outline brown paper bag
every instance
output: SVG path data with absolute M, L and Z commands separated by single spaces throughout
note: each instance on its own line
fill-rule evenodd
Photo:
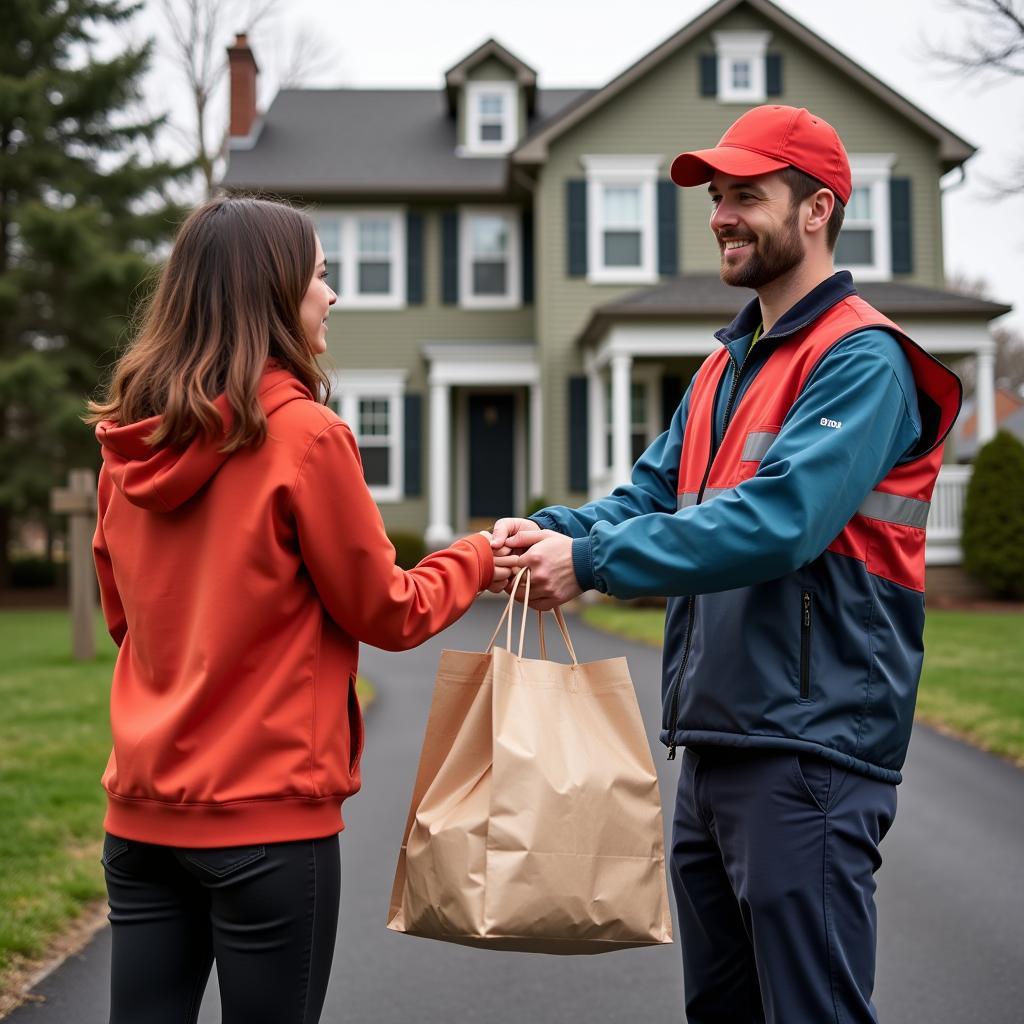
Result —
M 485 948 L 559 954 L 582 954 L 673 942 L 665 876 L 662 816 L 656 774 L 624 657 L 579 665 L 560 611 L 554 613 L 573 662 L 569 666 L 546 660 L 541 614 L 541 660 L 521 657 L 527 612 L 524 604 L 518 655 L 512 653 L 512 596 L 485 653 L 443 651 L 391 899 L 388 927 L 396 931 Z M 494 639 L 507 616 L 507 648 L 494 648 Z

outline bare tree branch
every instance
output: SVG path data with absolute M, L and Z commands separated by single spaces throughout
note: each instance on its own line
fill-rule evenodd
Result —
M 312 25 L 307 24 L 300 27 L 293 36 L 285 59 L 280 70 L 280 87 L 285 88 L 296 88 L 320 83 L 327 76 L 337 76 L 340 58 L 335 48 L 323 34 L 315 29 Z
M 249 0 L 245 3 L 233 3 L 222 0 L 160 0 L 160 9 L 168 29 L 165 50 L 186 83 L 190 94 L 192 122 L 188 129 L 190 138 L 189 151 L 203 177 L 206 194 L 212 195 L 216 184 L 217 166 L 223 150 L 224 128 L 216 128 L 216 122 L 226 120 L 211 111 L 225 78 L 227 66 L 224 54 L 235 30 L 250 32 L 277 12 L 281 0 Z
M 1013 79 L 1024 77 L 1024 0 L 950 0 L 945 6 L 961 15 L 968 23 L 955 43 L 925 41 L 925 55 L 947 74 L 968 78 Z M 1024 192 L 1024 156 L 997 181 L 987 177 L 983 182 L 990 198 L 1004 198 Z

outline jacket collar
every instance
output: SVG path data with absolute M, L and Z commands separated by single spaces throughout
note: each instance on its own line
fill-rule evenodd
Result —
M 835 304 L 857 292 L 850 271 L 838 271 L 822 282 L 799 300 L 779 319 L 770 331 L 762 335 L 759 345 L 768 340 L 785 338 L 810 325 Z M 762 313 L 757 296 L 746 304 L 729 326 L 715 333 L 715 337 L 726 346 L 751 334 L 762 321 Z

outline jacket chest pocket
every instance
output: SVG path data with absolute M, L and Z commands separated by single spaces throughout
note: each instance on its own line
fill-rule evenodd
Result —
M 814 595 L 810 590 L 805 589 L 801 590 L 800 614 L 799 679 L 799 695 L 801 701 L 810 701 L 810 684 L 813 623 L 814 617 Z

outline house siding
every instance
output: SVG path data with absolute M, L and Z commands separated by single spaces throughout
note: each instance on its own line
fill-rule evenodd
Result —
M 534 308 L 469 310 L 441 304 L 440 224 L 442 211 L 451 207 L 436 205 L 411 205 L 406 208 L 422 213 L 424 222 L 424 303 L 397 310 L 336 309 L 330 317 L 325 368 L 343 377 L 346 370 L 408 369 L 406 391 L 423 395 L 422 442 L 424 493 L 419 497 L 381 503 L 382 514 L 388 529 L 422 532 L 427 522 L 427 503 L 429 492 L 429 409 L 428 366 L 422 354 L 423 343 L 442 341 L 492 342 L 534 340 Z
M 942 287 L 941 221 L 938 144 L 794 38 L 752 12 L 740 10 L 728 16 L 552 143 L 535 192 L 537 257 L 537 327 L 541 353 L 547 442 L 545 472 L 546 489 L 551 500 L 577 502 L 585 496 L 568 489 L 568 392 L 564 379 L 583 372 L 581 355 L 575 342 L 595 307 L 635 290 L 637 285 L 597 285 L 566 275 L 566 181 L 586 176 L 580 157 L 586 154 L 661 154 L 659 177 L 666 177 L 671 159 L 683 149 L 711 147 L 747 106 L 699 96 L 699 56 L 715 50 L 710 31 L 770 30 L 769 50 L 783 58 L 783 90 L 779 103 L 809 106 L 835 126 L 852 153 L 896 153 L 892 176 L 911 178 L 914 271 L 897 279 Z M 717 271 L 720 260 L 708 230 L 709 202 L 704 188 L 682 189 L 677 216 L 680 273 Z M 696 364 L 682 359 L 671 368 L 688 379 Z

